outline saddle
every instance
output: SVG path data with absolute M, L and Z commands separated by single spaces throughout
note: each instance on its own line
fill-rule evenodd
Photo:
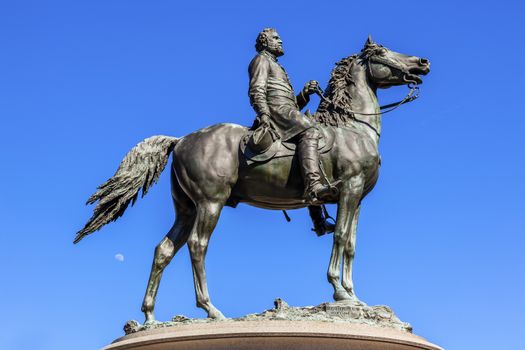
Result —
M 255 130 L 250 130 L 241 138 L 239 146 L 240 152 L 245 159 L 248 165 L 266 162 L 274 158 L 293 157 L 296 152 L 296 144 L 292 142 L 282 141 L 272 129 L 267 129 L 259 128 Z M 333 146 L 335 138 L 335 133 L 333 128 L 319 128 L 321 135 L 319 142 L 318 150 L 320 154 L 329 152 Z

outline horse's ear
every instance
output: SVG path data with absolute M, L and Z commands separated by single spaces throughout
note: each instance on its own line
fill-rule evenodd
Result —
M 374 42 L 371 35 L 369 34 L 367 39 L 365 43 L 365 47 L 366 46 L 374 44 Z

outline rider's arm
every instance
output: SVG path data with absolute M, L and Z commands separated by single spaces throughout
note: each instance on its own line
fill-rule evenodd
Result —
M 310 95 L 314 93 L 319 89 L 318 82 L 314 80 L 309 80 L 311 81 L 307 82 L 301 91 L 296 97 L 296 99 L 298 106 L 300 110 L 304 108 L 308 103 L 310 100 Z
M 266 94 L 268 74 L 269 72 L 270 64 L 267 58 L 262 55 L 257 55 L 250 64 L 249 69 L 249 78 L 250 76 L 249 91 L 250 103 L 259 117 L 264 115 L 270 117 L 270 111 L 267 102 Z
M 302 90 L 301 91 L 296 97 L 297 104 L 299 108 L 299 110 L 301 110 L 309 103 L 310 99 L 309 95 L 307 94 Z

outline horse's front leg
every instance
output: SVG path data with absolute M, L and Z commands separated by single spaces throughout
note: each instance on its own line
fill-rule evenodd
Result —
M 334 300 L 338 301 L 343 300 L 352 300 L 353 298 L 342 285 L 341 280 L 341 266 L 343 258 L 343 254 L 347 245 L 350 235 L 353 219 L 361 198 L 364 180 L 359 176 L 352 179 L 343 185 L 341 189 L 338 205 L 337 214 L 336 226 L 333 239 L 333 245 L 328 272 L 328 280 L 334 288 Z
M 353 285 L 352 270 L 353 261 L 355 253 L 356 237 L 357 224 L 359 216 L 360 210 L 360 205 L 358 205 L 355 211 L 351 220 L 350 233 L 344 249 L 343 266 L 343 279 L 342 283 L 344 288 L 353 300 L 357 301 L 359 300 L 355 294 Z

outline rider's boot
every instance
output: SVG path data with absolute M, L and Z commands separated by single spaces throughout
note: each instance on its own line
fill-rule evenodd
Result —
M 298 153 L 305 189 L 305 199 L 311 204 L 319 204 L 326 200 L 331 199 L 337 193 L 337 189 L 331 186 L 322 184 L 321 179 L 318 148 L 320 134 L 317 128 L 310 128 L 302 133 L 298 143 Z
M 335 231 L 335 225 L 327 221 L 320 206 L 310 205 L 312 206 L 308 206 L 309 213 L 312 220 L 314 226 L 312 230 L 316 233 L 318 237 L 322 236 L 326 234 L 331 233 Z

